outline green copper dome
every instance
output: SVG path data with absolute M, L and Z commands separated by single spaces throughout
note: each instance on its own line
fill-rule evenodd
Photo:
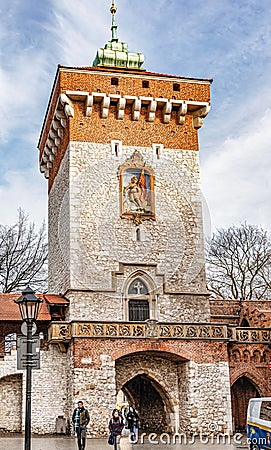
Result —
M 123 42 L 119 42 L 117 35 L 117 27 L 115 19 L 115 14 L 117 9 L 113 1 L 110 11 L 112 15 L 112 23 L 111 30 L 112 34 L 111 41 L 108 41 L 104 48 L 98 49 L 93 65 L 95 67 L 112 67 L 132 69 L 136 69 L 145 70 L 141 67 L 144 62 L 144 55 L 141 53 L 133 53 L 128 51 L 128 45 Z

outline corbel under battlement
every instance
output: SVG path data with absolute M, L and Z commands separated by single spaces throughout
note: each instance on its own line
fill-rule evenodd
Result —
M 117 106 L 117 112 L 116 116 L 117 120 L 123 120 L 125 115 L 125 107 L 130 106 L 132 111 L 131 116 L 131 121 L 138 121 L 140 117 L 143 107 L 147 107 L 146 122 L 154 122 L 158 110 L 162 111 L 162 121 L 166 124 L 170 123 L 173 109 L 177 112 L 178 125 L 183 125 L 187 114 L 192 115 L 194 128 L 199 129 L 203 124 L 205 118 L 208 114 L 210 110 L 210 105 L 206 102 L 201 102 L 163 98 L 159 98 L 140 96 L 141 97 L 127 95 L 123 96 L 116 94 L 108 94 L 99 92 L 71 91 L 60 94 L 56 106 L 51 122 L 49 131 L 46 137 L 46 141 L 42 155 L 40 165 L 41 172 L 48 178 L 51 167 L 52 168 L 54 159 L 63 138 L 64 130 L 67 125 L 67 120 L 74 118 L 74 102 L 79 101 L 84 102 L 85 108 L 85 116 L 91 118 L 93 111 L 93 104 L 99 104 L 100 106 L 102 119 L 107 119 L 109 114 L 109 109 L 111 105 Z

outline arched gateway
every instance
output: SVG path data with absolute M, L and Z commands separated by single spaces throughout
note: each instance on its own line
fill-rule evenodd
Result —
M 180 402 L 179 383 L 180 365 L 184 365 L 186 361 L 185 359 L 173 354 L 161 352 L 146 351 L 131 354 L 120 358 L 115 362 L 116 378 L 116 384 L 117 390 L 122 390 L 131 405 L 135 407 L 139 414 L 140 418 L 141 430 L 145 432 L 154 432 L 158 433 L 167 432 L 178 432 L 179 428 L 179 406 Z
M 248 403 L 250 398 L 260 397 L 259 391 L 257 388 L 249 378 L 245 376 L 242 376 L 233 383 L 231 390 L 232 408 L 233 423 L 235 431 L 244 431 L 246 428 L 246 415 Z

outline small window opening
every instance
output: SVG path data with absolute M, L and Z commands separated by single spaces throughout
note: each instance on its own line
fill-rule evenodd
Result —
M 112 140 L 111 143 L 111 147 L 112 155 L 115 156 L 121 156 L 122 154 L 122 142 L 117 140 Z
M 154 157 L 156 157 L 158 159 L 162 158 L 161 157 L 163 146 L 163 144 L 152 144 L 153 149 L 153 153 Z
M 111 78 L 111 85 L 118 86 L 119 82 L 119 79 L 117 78 Z
M 136 241 L 139 242 L 141 241 L 141 237 L 140 228 L 137 228 L 136 231 Z
M 149 88 L 149 81 L 145 80 L 143 80 L 142 83 L 142 87 L 145 88 Z
M 161 153 L 161 147 L 157 145 L 157 147 L 156 145 L 154 149 L 155 151 L 155 155 L 157 159 L 160 159 Z
M 173 91 L 180 91 L 180 84 L 176 83 L 174 83 L 173 86 Z

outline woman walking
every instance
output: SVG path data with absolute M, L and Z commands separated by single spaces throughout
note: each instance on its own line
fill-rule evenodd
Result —
M 112 413 L 112 416 L 109 422 L 109 429 L 114 439 L 114 450 L 118 450 L 120 436 L 122 432 L 124 425 L 122 416 L 120 415 L 118 410 L 114 409 Z

